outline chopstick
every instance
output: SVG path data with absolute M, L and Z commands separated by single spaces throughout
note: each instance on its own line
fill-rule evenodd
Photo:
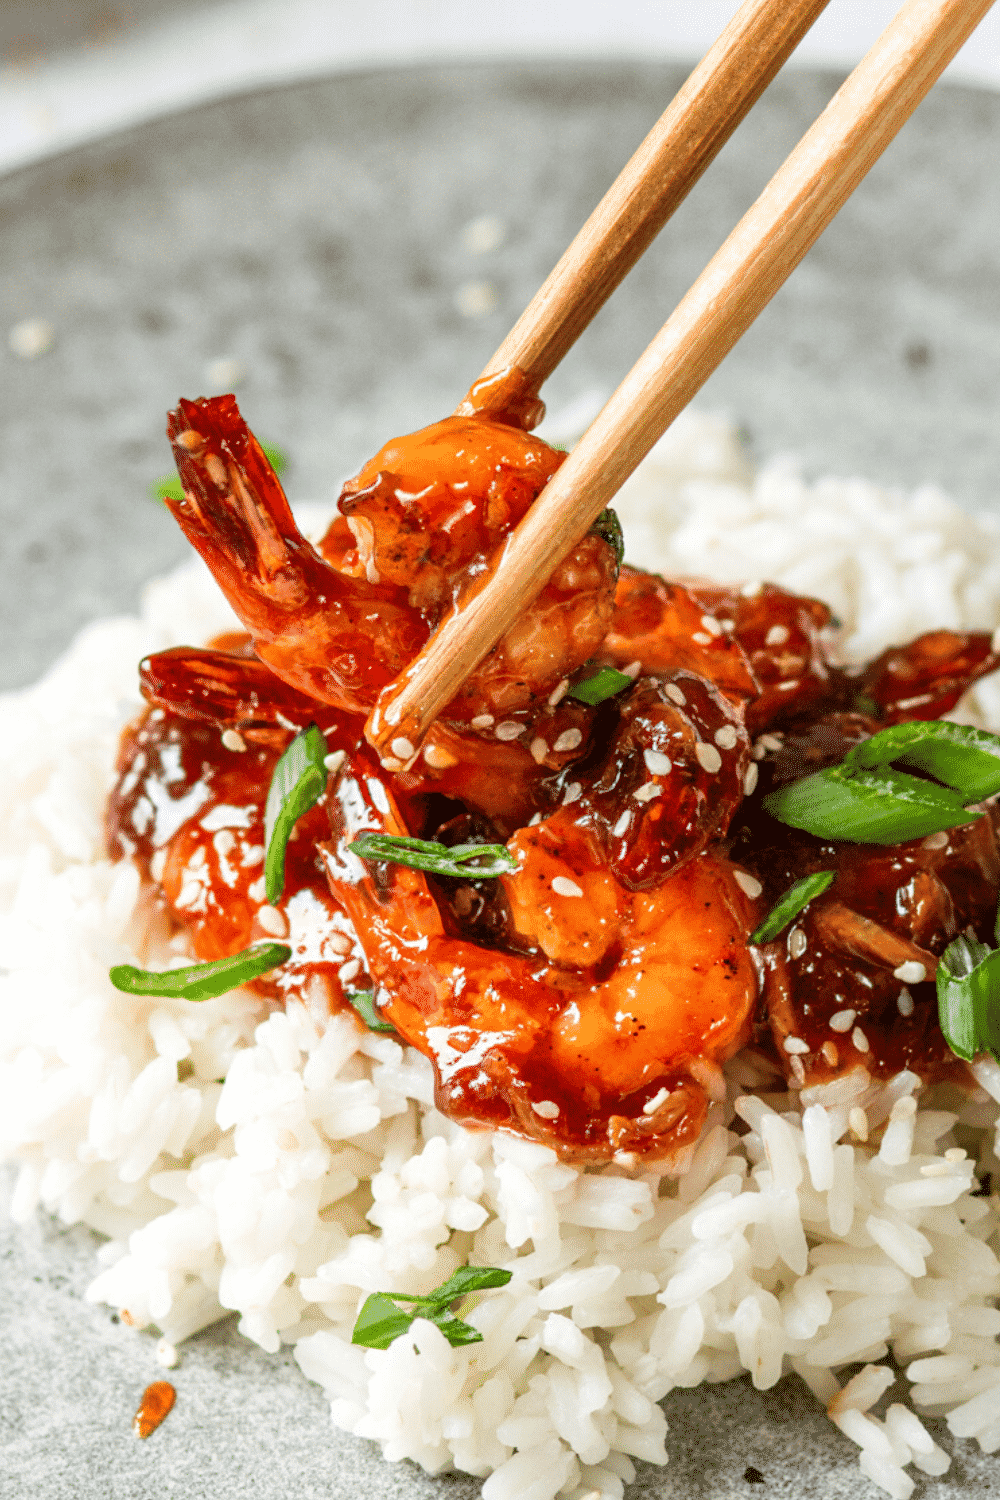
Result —
M 473 386 L 455 414 L 495 410 L 509 412 L 512 402 L 519 402 L 530 426 L 539 388 L 659 232 L 824 9 L 830 0 L 746 0 L 696 68 L 583 226 Z
M 563 557 L 578 542 L 623 483 L 769 301 L 884 150 L 994 1 L 990 0 L 907 0 L 711 261 L 501 549 L 495 565 L 430 638 L 417 658 L 385 692 L 369 719 L 365 733 L 380 752 L 394 738 L 418 746 L 431 723 L 484 656 L 536 596 Z

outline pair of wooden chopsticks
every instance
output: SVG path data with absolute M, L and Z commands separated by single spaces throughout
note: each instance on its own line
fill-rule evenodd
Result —
M 381 754 L 389 740 L 403 738 L 416 748 L 440 710 L 535 596 L 643 458 L 778 290 L 884 150 L 988 10 L 994 0 L 908 0 L 733 231 L 501 549 L 486 583 L 441 624 L 412 664 L 385 693 L 367 723 L 366 734 Z M 827 0 L 748 0 L 644 142 L 484 371 L 486 379 L 517 369 L 524 389 L 536 391 L 687 193 L 821 11 Z

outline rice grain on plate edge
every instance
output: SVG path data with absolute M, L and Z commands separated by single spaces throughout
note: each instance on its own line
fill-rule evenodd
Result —
M 749 1372 L 761 1388 L 794 1369 L 861 1450 L 862 1471 L 891 1495 L 911 1494 L 910 1466 L 937 1475 L 948 1465 L 909 1407 L 895 1401 L 882 1422 L 868 1415 L 893 1373 L 879 1363 L 890 1349 L 914 1383 L 911 1400 L 990 1452 L 1000 1448 L 999 1200 L 981 1196 L 973 1172 L 995 1172 L 1000 1067 L 978 1063 L 981 1098 L 912 1098 L 913 1074 L 865 1092 L 781 1114 L 754 1096 L 776 1086 L 747 1056 L 736 1060 L 686 1177 L 571 1168 L 537 1143 L 463 1130 L 434 1111 L 431 1064 L 396 1041 L 294 1003 L 283 1013 L 239 991 L 200 1004 L 122 995 L 108 983 L 107 968 L 125 960 L 166 968 L 172 955 L 134 868 L 104 858 L 102 813 L 120 728 L 138 707 L 134 663 L 147 652 L 231 628 L 233 619 L 198 562 L 149 587 L 142 617 L 91 625 L 38 686 L 0 701 L 6 813 L 1 856 L 4 1021 L 0 1041 L 0 1154 L 23 1163 L 13 1205 L 19 1219 L 41 1206 L 110 1236 L 91 1294 L 177 1342 L 236 1308 L 242 1332 L 269 1350 L 294 1341 L 299 1365 L 328 1392 L 336 1426 L 378 1440 L 386 1457 L 486 1476 L 485 1500 L 622 1495 L 636 1457 L 663 1462 L 667 1424 L 657 1403 L 670 1389 Z M 862 658 L 923 628 L 993 627 L 1000 617 L 999 523 L 966 515 L 930 489 L 907 498 L 855 480 L 806 485 L 788 463 L 749 479 L 734 433 L 721 421 L 691 414 L 679 421 L 616 500 L 632 553 L 660 570 L 745 580 L 751 573 L 827 600 L 843 620 L 845 654 Z M 513 1280 L 462 1311 L 484 1342 L 457 1350 L 423 1319 L 385 1352 L 350 1345 L 357 1308 L 372 1291 L 430 1291 L 467 1260 L 511 1268 Z M 1000 728 L 1000 683 L 987 679 L 963 705 L 969 720 Z M 861 1360 L 871 1367 L 842 1388 L 833 1370 Z

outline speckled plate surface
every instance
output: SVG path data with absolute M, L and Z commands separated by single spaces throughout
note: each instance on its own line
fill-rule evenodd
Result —
M 0 686 L 30 682 L 87 619 L 133 607 L 143 580 L 184 556 L 184 542 L 146 488 L 169 464 L 162 418 L 179 394 L 203 394 L 207 362 L 229 354 L 247 369 L 238 396 L 254 428 L 289 451 L 292 497 L 320 498 L 388 436 L 432 420 L 452 407 L 684 76 L 669 65 L 514 64 L 369 73 L 234 99 L 140 128 L 0 180 L 0 327 L 37 315 L 55 326 L 53 350 L 29 362 L 3 350 L 0 461 Z M 795 449 L 813 472 L 859 473 L 907 485 L 936 481 L 969 506 L 997 505 L 996 391 L 1000 388 L 1000 189 L 995 166 L 1000 97 L 968 89 L 937 90 L 699 399 L 740 419 L 761 455 Z M 0 1224 L 0 1496 L 51 1500 L 226 1500 L 366 1496 L 379 1500 L 473 1500 L 481 1486 L 466 1476 L 428 1477 L 411 1464 L 385 1466 L 370 1445 L 331 1430 L 322 1393 L 302 1378 L 289 1353 L 270 1359 L 223 1323 L 184 1346 L 175 1411 L 147 1444 L 134 1441 L 129 1422 L 144 1385 L 159 1375 L 152 1342 L 82 1301 L 97 1239 L 41 1218 L 23 1230 Z M 552 409 L 595 387 L 609 392 L 837 85 L 828 75 L 800 74 L 778 82 L 548 386 Z M 837 1435 L 797 1381 L 760 1395 L 741 1381 L 668 1397 L 670 1467 L 641 1467 L 635 1500 L 725 1500 L 746 1495 L 829 1500 L 877 1495 L 857 1469 L 855 1448 Z M 918 1500 L 996 1495 L 1000 1462 L 937 1433 L 957 1458 L 949 1477 L 918 1484 Z M 493 251 L 474 253 L 461 229 L 479 215 L 499 215 L 506 235 Z M 469 318 L 460 307 L 494 296 L 494 310 Z

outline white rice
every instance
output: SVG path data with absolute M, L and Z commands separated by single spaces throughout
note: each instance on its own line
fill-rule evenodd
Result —
M 281 1013 L 239 991 L 203 1004 L 123 996 L 106 979 L 113 962 L 171 960 L 135 871 L 103 857 L 101 817 L 120 725 L 137 710 L 136 661 L 177 641 L 199 641 L 232 622 L 201 565 L 194 562 L 147 590 L 142 616 L 90 626 L 38 686 L 0 700 L 0 780 L 7 800 L 0 837 L 0 942 L 7 973 L 0 981 L 0 1156 L 21 1163 L 12 1212 L 24 1221 L 39 1207 L 108 1235 L 89 1296 L 121 1308 L 136 1327 L 158 1329 L 160 1362 L 173 1363 L 179 1342 L 235 1309 L 241 1331 L 270 1352 L 292 1342 L 303 1371 L 327 1390 L 336 1426 L 379 1442 L 386 1457 L 485 1476 L 484 1500 L 621 1497 L 637 1458 L 664 1463 L 667 1426 L 659 1402 L 672 1389 L 749 1373 L 760 1389 L 795 1371 L 859 1450 L 863 1474 L 901 1500 L 914 1490 L 910 1469 L 941 1475 L 950 1462 L 908 1404 L 871 1414 L 896 1379 L 883 1361 L 891 1351 L 907 1371 L 915 1410 L 946 1416 L 951 1433 L 1000 1451 L 1000 1198 L 976 1196 L 976 1170 L 997 1172 L 1000 1067 L 978 1064 L 979 1095 L 913 1098 L 919 1080 L 905 1073 L 881 1089 L 862 1070 L 829 1089 L 782 1096 L 764 1059 L 736 1059 L 685 1177 L 668 1180 L 653 1167 L 579 1172 L 536 1143 L 457 1128 L 433 1110 L 430 1063 L 389 1037 L 362 1032 L 348 1015 L 328 1022 L 297 1002 Z M 634 555 L 665 570 L 745 580 L 749 571 L 827 599 L 844 621 L 843 650 L 860 657 L 931 626 L 995 627 L 1000 619 L 1000 524 L 967 516 L 934 490 L 906 496 L 854 480 L 808 484 L 784 461 L 750 477 L 734 431 L 721 419 L 686 415 L 624 489 L 619 506 Z M 513 1280 L 464 1312 L 484 1342 L 456 1350 L 425 1320 L 383 1352 L 349 1343 L 361 1302 L 373 1290 L 427 1292 L 467 1260 L 511 1268 Z M 984 683 L 965 712 L 1000 726 L 1000 683 Z M 865 1368 L 843 1385 L 835 1372 L 860 1361 Z

